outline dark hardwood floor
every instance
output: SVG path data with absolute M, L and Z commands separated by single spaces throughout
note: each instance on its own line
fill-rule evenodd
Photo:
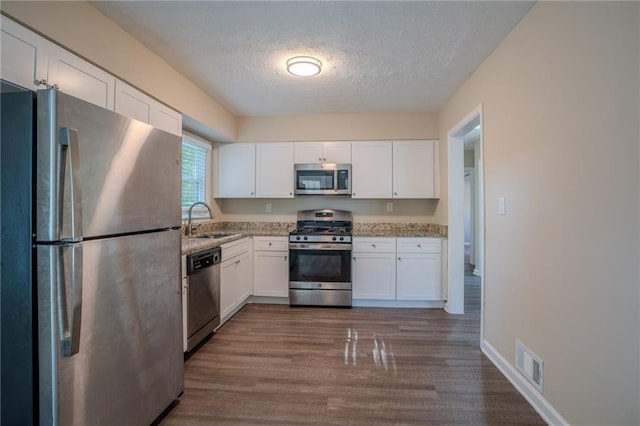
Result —
M 162 425 L 265 424 L 347 424 L 358 425 L 393 424 L 545 424 L 521 396 L 479 350 L 479 305 L 463 316 L 451 316 L 441 310 L 362 308 L 345 309 L 292 307 L 279 305 L 248 305 L 222 327 L 216 335 L 187 361 L 185 367 L 185 390 L 180 402 L 162 421 Z

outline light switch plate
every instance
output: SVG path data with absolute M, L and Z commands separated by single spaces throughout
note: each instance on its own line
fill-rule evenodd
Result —
M 266 203 L 266 213 L 271 213 L 272 211 L 272 203 Z
M 499 197 L 498 202 L 498 209 L 499 215 L 506 215 L 506 202 L 504 197 Z
M 387 202 L 387 212 L 393 212 L 393 203 L 391 202 Z

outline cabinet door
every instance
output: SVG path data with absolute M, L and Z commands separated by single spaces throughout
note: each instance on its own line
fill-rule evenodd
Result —
M 217 159 L 217 190 L 216 197 L 223 198 L 248 198 L 255 197 L 255 144 L 232 143 L 230 144 L 221 144 L 216 147 Z
M 256 146 L 256 197 L 271 198 L 293 198 L 294 178 L 294 170 L 293 166 L 294 150 L 293 143 L 258 143 Z
M 434 166 L 439 159 L 436 155 L 436 147 L 437 141 L 423 140 L 425 141 L 405 141 L 393 143 L 393 198 L 436 198 L 436 178 L 437 168 Z
M 236 259 L 236 280 L 237 278 L 236 287 L 236 306 L 242 305 L 247 298 L 253 293 L 253 263 L 252 255 L 250 252 L 246 252 Z
M 254 254 L 254 295 L 259 296 L 284 297 L 288 297 L 288 274 L 289 270 L 288 251 L 256 251 Z
M 115 100 L 115 112 L 126 116 L 146 123 L 150 123 L 151 111 L 152 107 L 151 104 L 152 100 L 150 97 L 129 85 L 119 80 L 116 80 L 115 91 L 116 89 Z
M 57 46 L 53 46 L 49 51 L 49 83 L 57 85 L 60 90 L 71 95 L 113 111 L 114 110 L 115 80 L 113 76 Z
M 396 278 L 396 262 L 394 253 L 358 253 L 354 252 L 352 260 L 352 281 L 353 299 L 395 300 Z
M 295 143 L 294 156 L 294 163 L 321 163 L 323 155 L 323 144 L 320 142 L 301 142 Z
M 35 90 L 45 88 L 39 82 L 48 80 L 48 62 L 47 51 L 51 43 L 4 16 L 0 16 L 1 20 L 0 31 L 0 76 L 6 80 L 28 89 Z
M 392 198 L 392 142 L 381 141 L 383 142 L 358 142 L 352 143 L 352 173 L 353 177 L 352 186 L 352 198 L 367 198 L 371 199 L 380 198 Z
M 397 269 L 397 300 L 441 300 L 441 255 L 433 253 L 429 254 L 398 254 Z
M 156 101 L 154 101 L 149 123 L 155 127 L 176 135 L 182 136 L 182 114 Z
M 235 260 L 229 260 L 221 264 L 220 277 L 220 313 L 221 321 L 226 321 L 227 318 L 235 308 L 237 303 L 238 268 Z
M 347 164 L 351 163 L 351 142 L 325 142 L 323 148 L 323 162 L 332 163 L 343 164 Z

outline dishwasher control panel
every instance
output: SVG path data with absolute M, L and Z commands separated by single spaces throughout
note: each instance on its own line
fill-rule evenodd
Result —
M 221 251 L 220 247 L 216 247 L 216 248 L 198 252 L 187 256 L 187 275 L 190 275 L 199 270 L 205 268 L 219 264 L 221 259 Z

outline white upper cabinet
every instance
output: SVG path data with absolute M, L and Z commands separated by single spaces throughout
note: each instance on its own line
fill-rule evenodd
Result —
M 255 197 L 255 185 L 256 145 L 251 143 L 231 143 L 217 145 L 215 150 L 217 159 L 217 186 L 216 197 L 221 198 L 250 198 Z
M 110 110 L 114 110 L 115 84 L 115 77 L 59 47 L 53 45 L 49 51 L 49 84 L 55 84 L 59 90 L 78 98 Z
M 0 16 L 0 75 L 3 79 L 32 90 L 45 88 L 48 77 L 48 60 L 47 51 L 51 43 L 45 39 L 37 35 L 4 16 Z
M 439 198 L 439 170 L 437 166 L 439 161 L 438 141 L 430 140 L 420 140 L 416 141 L 403 141 L 393 142 L 393 198 Z
M 119 80 L 116 83 L 115 112 L 146 123 L 149 123 L 151 114 L 151 101 L 152 99 L 145 94 L 123 82 Z
M 342 164 L 347 163 L 351 163 L 351 142 L 300 142 L 295 144 L 295 163 L 337 163 Z
M 274 143 L 256 143 L 256 197 L 271 198 L 293 198 L 294 178 L 294 144 L 290 142 L 278 142 Z
M 154 101 L 149 123 L 155 127 L 177 135 L 182 137 L 182 114 L 156 101 Z
M 393 144 L 389 141 L 378 141 L 376 142 L 356 142 L 352 143 L 352 198 L 365 198 L 369 199 L 380 198 L 392 198 L 392 158 Z
M 181 136 L 182 132 L 182 114 L 169 108 L 135 88 L 117 79 L 116 81 L 115 112 L 140 121 L 153 125 L 153 126 L 171 133 Z

